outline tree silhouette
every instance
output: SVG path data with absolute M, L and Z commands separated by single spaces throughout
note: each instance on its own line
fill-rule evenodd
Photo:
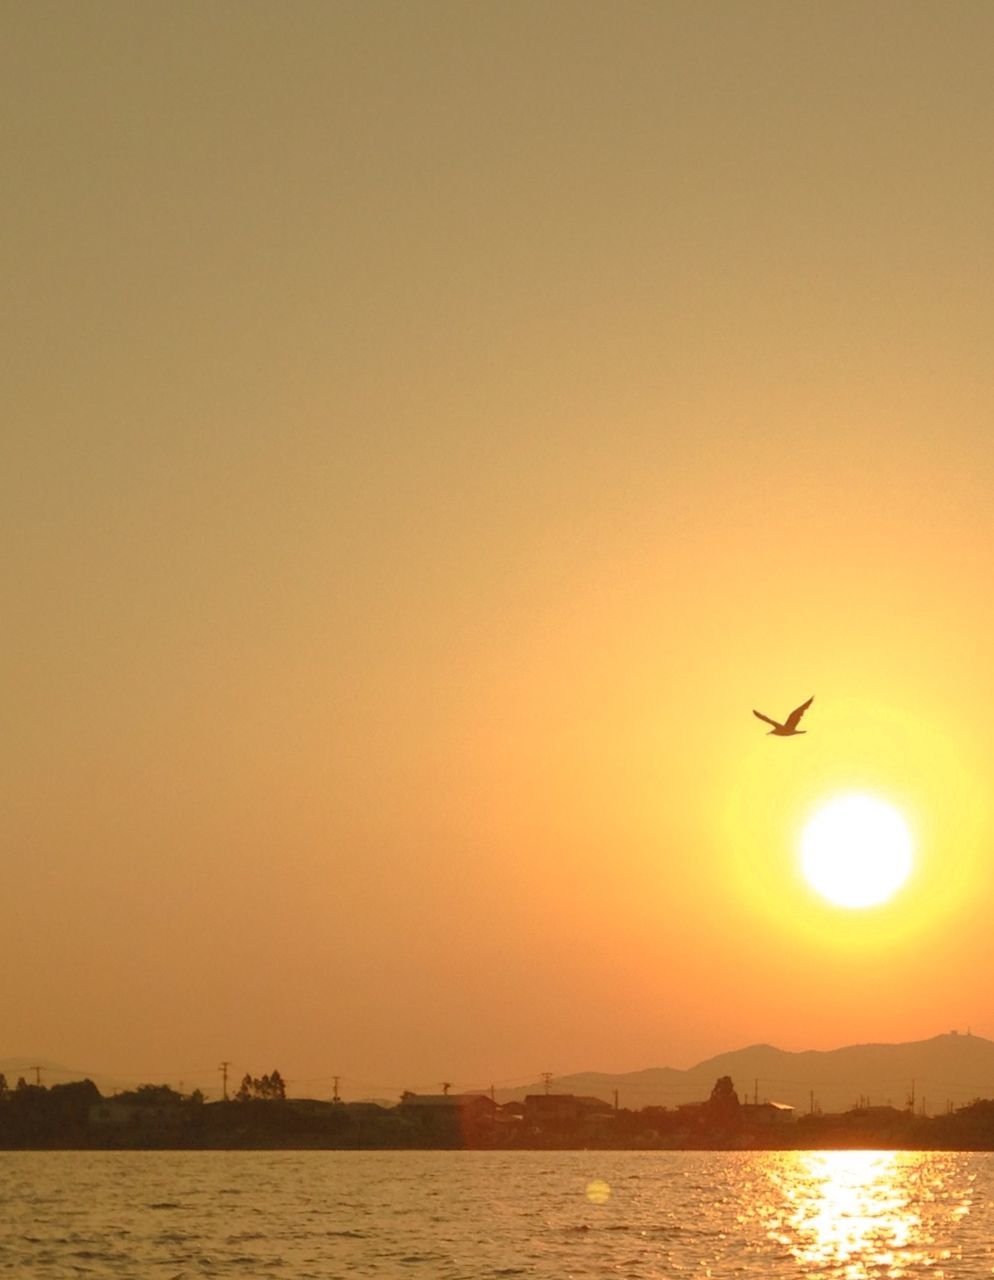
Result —
M 708 1108 L 715 1120 L 721 1123 L 735 1122 L 740 1116 L 740 1101 L 730 1076 L 719 1077 L 712 1090 L 708 1104 Z
M 248 1073 L 243 1077 L 239 1088 L 235 1095 L 235 1100 L 241 1102 L 252 1100 L 271 1101 L 277 1100 L 281 1101 L 286 1099 L 286 1085 L 279 1071 L 275 1070 L 270 1074 L 266 1074 L 259 1078 L 253 1077 Z

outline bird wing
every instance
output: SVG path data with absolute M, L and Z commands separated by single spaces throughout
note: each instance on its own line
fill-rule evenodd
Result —
M 769 717 L 753 709 L 753 714 L 758 718 L 763 721 L 770 724 L 776 728 L 780 728 L 780 724 Z
M 802 717 L 813 701 L 813 696 L 808 700 L 791 712 L 785 724 L 785 728 L 792 730 L 796 728 Z

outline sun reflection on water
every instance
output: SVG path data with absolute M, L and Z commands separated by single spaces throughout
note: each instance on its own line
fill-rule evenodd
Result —
M 924 1219 L 930 1203 L 935 1199 L 943 1179 L 942 1169 L 932 1168 L 928 1177 L 913 1153 L 862 1151 L 803 1152 L 769 1170 L 776 1200 L 762 1216 L 769 1240 L 780 1246 L 796 1260 L 802 1272 L 834 1276 L 844 1280 L 865 1280 L 869 1277 L 888 1277 L 894 1280 L 927 1268 L 936 1279 L 946 1274 L 941 1265 L 953 1257 L 953 1251 L 936 1238 L 936 1221 Z M 946 1220 L 961 1219 L 970 1213 L 970 1190 L 968 1185 L 956 1189 L 956 1203 Z

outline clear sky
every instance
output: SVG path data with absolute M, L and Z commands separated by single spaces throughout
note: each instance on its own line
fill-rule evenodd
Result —
M 927 1036 L 957 1025 L 994 1035 L 989 996 L 994 673 L 992 360 L 994 324 L 994 6 L 960 2 L 350 2 L 58 3 L 2 3 L 4 414 L 2 445 L 3 857 L 1 1051 L 150 1079 L 211 1072 L 220 1059 L 300 1080 L 433 1087 L 691 1062 L 756 1040 L 798 1049 Z M 845 912 L 818 899 L 798 874 L 799 831 L 819 803 L 854 789 L 890 801 L 906 818 L 917 846 L 912 880 L 883 908 Z M 781 717 L 813 693 L 805 738 L 769 738 L 751 709 Z

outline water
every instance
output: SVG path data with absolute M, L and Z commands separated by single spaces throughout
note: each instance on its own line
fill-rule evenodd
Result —
M 576 1278 L 753 1277 L 823 1276 L 851 1280 L 921 1276 L 965 1280 L 994 1273 L 994 1154 L 879 1152 L 700 1153 L 572 1152 L 0 1152 L 0 1274 L 22 1280 L 103 1277 L 149 1278 L 278 1277 L 299 1280 L 376 1277 L 386 1280 L 487 1280 L 498 1277 Z

